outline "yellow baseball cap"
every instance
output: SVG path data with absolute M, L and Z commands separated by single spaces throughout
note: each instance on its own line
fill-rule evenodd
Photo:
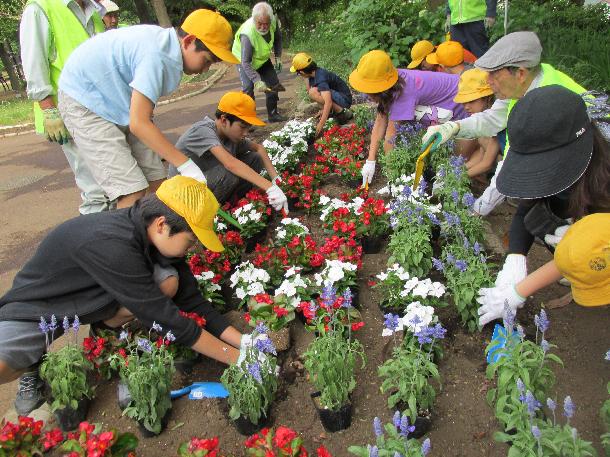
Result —
M 214 252 L 220 252 L 225 249 L 214 231 L 214 220 L 220 205 L 214 195 L 204 183 L 198 181 L 193 178 L 177 175 L 163 182 L 156 191 L 157 197 L 172 210 L 185 219 L 192 231 L 205 247 Z
M 577 222 L 568 230 L 555 250 L 554 260 L 557 267 L 564 277 L 570 281 L 574 301 L 580 305 L 589 307 L 606 305 L 610 304 L 610 213 L 597 213 L 585 217 Z
M 242 92 L 228 92 L 223 95 L 218 104 L 218 110 L 236 116 L 242 120 L 252 125 L 262 126 L 267 125 L 256 116 L 256 105 L 254 100 L 248 95 Z
M 385 91 L 393 86 L 398 81 L 398 71 L 394 66 L 389 55 L 385 52 L 381 50 L 373 50 L 362 56 L 356 69 L 349 75 L 349 82 L 353 88 L 363 93 L 373 94 Z
M 476 68 L 465 71 L 460 77 L 458 87 L 458 91 L 453 100 L 457 103 L 466 103 L 494 94 L 487 81 L 488 73 L 482 70 Z
M 411 50 L 411 58 L 412 60 L 407 66 L 408 69 L 413 69 L 419 66 L 424 59 L 430 54 L 434 51 L 434 44 L 427 40 L 421 40 L 414 44 Z
M 460 42 L 454 41 L 445 41 L 438 46 L 435 53 L 429 54 L 426 58 L 426 60 L 429 64 L 442 65 L 446 67 L 452 67 L 458 65 L 464 61 L 464 49 Z
M 313 60 L 311 56 L 306 53 L 297 53 L 293 58 L 292 62 L 292 66 L 290 68 L 290 72 L 294 73 L 299 70 L 306 68 Z
M 207 48 L 219 58 L 226 62 L 235 64 L 240 63 L 239 59 L 231 53 L 231 46 L 233 35 L 231 26 L 227 20 L 217 12 L 206 9 L 197 9 L 188 15 L 184 21 L 181 27 L 186 33 L 191 34 L 195 36 L 204 43 Z

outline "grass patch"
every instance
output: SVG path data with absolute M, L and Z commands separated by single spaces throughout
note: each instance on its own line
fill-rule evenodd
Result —
M 26 99 L 15 99 L 9 100 L 0 101 L 0 125 L 3 126 L 17 125 L 34 121 L 33 108 L 32 102 Z

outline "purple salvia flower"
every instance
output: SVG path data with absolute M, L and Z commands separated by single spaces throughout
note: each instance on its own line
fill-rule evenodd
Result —
M 46 335 L 47 334 L 49 330 L 49 326 L 43 316 L 41 316 L 40 319 L 39 327 L 40 331 Z
M 164 339 L 170 342 L 173 342 L 177 339 L 171 331 L 168 331 L 165 336 Z
M 255 331 L 259 334 L 267 334 L 269 333 L 269 329 L 268 328 L 263 322 L 260 322 L 256 324 Z
M 564 400 L 564 416 L 568 418 L 568 419 L 572 418 L 575 412 L 575 406 L 570 396 L 566 396 Z
M 540 408 L 541 404 L 534 396 L 529 389 L 526 393 L 524 403 L 525 403 L 527 407 L 528 413 L 530 416 L 534 416 L 534 415 L 539 408 Z
M 476 199 L 474 197 L 471 193 L 467 193 L 463 196 L 462 201 L 462 202 L 467 208 L 471 208 L 474 204 Z
M 455 263 L 455 267 L 461 272 L 465 272 L 467 269 L 467 262 L 463 260 L 457 260 Z
M 250 375 L 258 382 L 262 384 L 262 378 L 260 369 L 260 365 L 257 361 L 253 363 L 249 363 L 247 366 L 247 370 Z
M 515 315 L 512 310 L 507 301 L 504 304 L 504 308 L 503 319 L 504 327 L 507 331 L 512 332 L 514 328 L 515 322 Z
M 546 404 L 549 409 L 554 412 L 556 408 L 556 402 L 552 399 L 551 398 L 547 398 Z
M 274 355 L 277 355 L 276 349 L 274 346 L 272 341 L 268 338 L 263 338 L 265 339 L 256 339 L 255 346 L 259 351 L 265 353 L 265 354 L 270 353 Z
M 446 171 L 444 167 L 440 167 L 437 173 L 437 176 L 440 178 L 444 178 L 446 175 Z
M 149 353 L 153 350 L 151 342 L 147 339 L 141 338 L 139 338 L 137 342 L 138 348 L 145 352 Z
M 578 436 L 577 433 L 577 429 L 573 427 L 572 426 L 571 434 L 574 441 L 576 440 Z
M 50 323 L 48 327 L 48 329 L 52 334 L 57 328 L 57 319 L 55 315 L 53 313 L 51 316 Z
M 77 314 L 76 316 L 75 314 L 72 326 L 72 328 L 75 334 L 77 334 L 79 330 L 80 326 L 80 320 Z
M 161 325 L 160 325 L 155 322 L 153 322 L 151 329 L 159 333 L 162 332 L 162 328 Z
M 428 183 L 422 178 L 420 181 L 418 188 L 419 190 L 422 194 L 425 193 L 426 190 L 428 186 Z
M 447 253 L 446 258 L 447 262 L 451 264 L 453 264 L 455 262 L 455 258 L 453 254 L 451 253 Z
M 371 446 L 369 449 L 369 457 L 378 457 L 378 450 L 377 446 Z
M 479 255 L 481 251 L 481 247 L 477 240 L 474 244 L 473 247 L 474 253 L 477 255 Z
M 120 340 L 125 341 L 128 339 L 129 335 L 130 334 L 126 331 L 124 330 L 122 331 L 121 332 L 119 338 Z
M 523 394 L 525 390 L 525 386 L 521 378 L 518 378 L 516 382 L 516 384 L 518 391 L 522 394 Z
M 516 326 L 517 332 L 521 340 L 524 340 L 525 338 L 525 332 L 524 328 L 520 325 L 518 323 Z
M 531 430 L 532 434 L 537 441 L 539 441 L 541 436 L 541 432 L 538 426 L 534 425 L 532 425 Z
M 393 457 L 402 457 L 404 456 L 397 451 L 395 451 Z
M 444 266 L 442 261 L 436 258 L 432 257 L 432 262 L 433 266 L 436 270 L 441 272 L 444 270 Z
M 399 316 L 391 313 L 389 313 L 384 315 L 385 320 L 384 321 L 384 327 L 392 331 L 394 331 L 398 328 L 400 319 Z
M 396 411 L 393 416 L 393 424 L 397 429 L 400 427 L 400 423 L 401 419 L 400 411 Z
M 415 427 L 410 425 L 409 418 L 408 414 L 404 414 L 401 418 L 400 425 L 400 434 L 405 437 L 409 437 L 407 436 L 412 433 L 415 429 Z
M 608 350 L 605 356 L 605 360 L 608 361 L 610 361 L 610 350 Z
M 451 192 L 451 197 L 455 204 L 457 204 L 458 203 L 460 199 L 459 194 L 456 189 Z
M 463 246 L 466 250 L 470 249 L 470 244 L 467 238 L 464 235 L 463 242 Z
M 433 213 L 428 213 L 427 215 L 429 220 L 435 225 L 440 225 L 441 223 L 437 216 Z
M 427 456 L 431 449 L 431 443 L 429 438 L 426 438 L 422 444 L 421 448 L 421 452 L 423 457 Z
M 348 308 L 348 309 L 352 307 L 352 293 L 349 287 L 344 291 L 343 296 L 343 300 L 342 307 L 344 308 Z
M 443 339 L 445 336 L 447 330 L 445 328 L 444 329 L 440 323 L 436 323 L 434 327 L 431 327 L 432 331 L 432 334 L 433 338 L 438 339 Z
M 336 289 L 332 284 L 328 284 L 323 287 L 321 295 L 322 302 L 327 306 L 332 306 L 336 298 Z
M 64 328 L 64 332 L 67 332 L 70 328 L 70 324 L 69 320 L 67 316 L 64 316 L 62 324 L 63 330 Z
M 412 190 L 410 186 L 407 186 L 405 185 L 402 191 L 402 195 L 406 198 L 409 198 L 412 194 Z
M 420 330 L 420 331 L 414 333 L 414 335 L 418 338 L 418 342 L 422 345 L 425 344 L 430 343 L 433 341 L 432 336 L 433 329 L 430 327 L 425 327 L 421 329 Z
M 383 431 L 381 421 L 379 418 L 380 417 L 375 417 L 373 421 L 373 427 L 376 437 L 379 437 L 383 435 Z
M 549 326 L 549 321 L 546 312 L 543 308 L 540 312 L 540 314 L 535 316 L 535 322 L 536 326 L 540 332 L 544 333 L 548 330 Z
M 541 346 L 545 354 L 549 351 L 550 347 L 550 345 L 547 340 L 543 339 L 541 342 Z

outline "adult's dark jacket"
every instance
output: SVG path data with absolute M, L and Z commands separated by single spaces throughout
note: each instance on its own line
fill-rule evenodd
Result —
M 164 332 L 171 330 L 179 343 L 192 347 L 202 332 L 192 320 L 180 316 L 179 310 L 199 313 L 207 320 L 206 330 L 218 337 L 229 324 L 212 306 L 205 302 L 198 290 L 197 283 L 184 259 L 170 259 L 163 257 L 149 241 L 138 204 L 131 208 L 80 216 L 63 223 L 51 231 L 41 243 L 34 255 L 16 276 L 12 287 L 0 300 L 0 320 L 39 320 L 42 315 L 48 320 L 53 313 L 59 319 L 77 314 L 84 324 L 111 318 L 122 305 L 131 312 L 145 325 L 150 327 L 155 321 L 162 326 Z M 175 266 L 179 274 L 178 292 L 172 300 L 165 296 L 153 280 L 153 263 Z

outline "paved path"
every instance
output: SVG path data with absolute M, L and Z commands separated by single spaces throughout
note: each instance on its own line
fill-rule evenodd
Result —
M 0 139 L 0 296 L 8 290 L 16 273 L 32 255 L 41 240 L 49 230 L 65 220 L 77 216 L 80 197 L 74 182 L 74 178 L 61 149 L 56 143 L 50 143 L 33 133 Z M 197 96 L 160 107 L 155 112 L 155 122 L 171 141 L 175 141 L 190 125 L 205 115 L 213 116 L 219 99 L 227 91 L 241 89 L 236 68 L 232 68 L 208 91 Z M 297 77 L 286 71 L 279 76 L 288 92 L 280 95 L 280 110 L 285 113 L 297 85 Z M 11 404 L 15 390 L 15 383 L 0 387 L 0 419 Z M 257 95 L 257 112 L 262 119 L 267 119 L 263 95 Z M 284 68 L 289 68 L 289 60 L 284 58 Z

